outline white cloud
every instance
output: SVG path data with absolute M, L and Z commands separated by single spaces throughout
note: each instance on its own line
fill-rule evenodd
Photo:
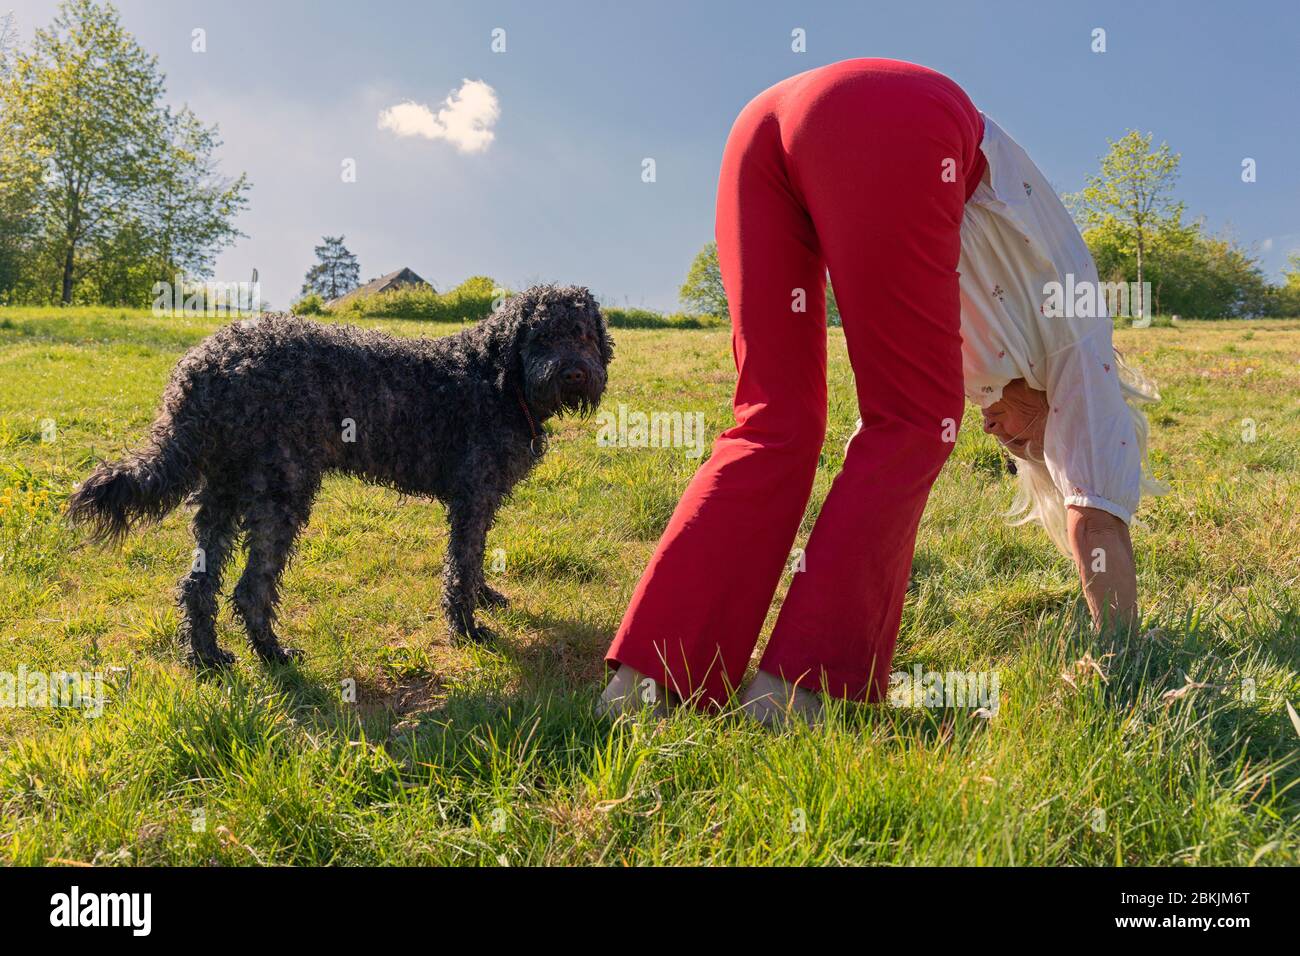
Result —
M 407 101 L 380 111 L 378 123 L 379 128 L 389 130 L 400 137 L 419 136 L 432 140 L 446 140 L 463 153 L 483 152 L 495 138 L 492 128 L 501 114 L 496 90 L 483 81 L 465 79 L 460 87 L 447 96 L 436 114 L 427 106 L 413 101 Z

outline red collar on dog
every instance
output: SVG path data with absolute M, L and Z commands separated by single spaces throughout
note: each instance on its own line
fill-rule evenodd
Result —
M 519 406 L 523 412 L 529 426 L 531 436 L 530 448 L 535 457 L 540 457 L 545 453 L 547 445 L 545 433 L 539 433 L 530 410 L 526 402 L 521 389 L 516 384 L 515 391 Z

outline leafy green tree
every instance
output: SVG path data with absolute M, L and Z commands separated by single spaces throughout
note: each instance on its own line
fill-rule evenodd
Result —
M 20 281 L 28 244 L 35 225 L 32 212 L 35 190 L 40 181 L 40 169 L 33 157 L 19 147 L 16 127 L 6 120 L 0 123 L 0 303 L 5 301 Z M 0 18 L 0 85 L 12 74 L 12 59 L 17 40 L 11 12 Z M 0 118 L 7 117 L 0 99 Z
M 496 281 L 490 277 L 481 275 L 469 276 L 457 286 L 445 293 L 450 296 L 471 297 L 487 297 L 504 296 L 508 294 Z
M 1155 233 L 1181 217 L 1183 206 L 1169 195 L 1176 180 L 1180 156 L 1172 153 L 1166 142 L 1152 150 L 1152 135 L 1130 130 L 1117 141 L 1110 141 L 1107 155 L 1102 159 L 1100 172 L 1088 178 L 1083 190 L 1066 198 L 1069 206 L 1085 228 L 1104 228 L 1114 231 L 1135 250 L 1136 280 L 1140 290 L 1145 279 L 1146 258 Z M 1137 315 L 1145 315 L 1150 304 L 1139 301 Z
M 704 245 L 691 264 L 685 281 L 679 291 L 679 298 L 686 311 L 726 320 L 729 314 L 727 299 L 720 271 L 716 242 L 710 241 Z
M 36 192 L 40 182 L 40 167 L 20 152 L 4 149 L 4 142 L 12 138 L 12 132 L 6 123 L 0 122 L 0 302 L 7 300 L 24 279 L 24 270 L 31 267 L 30 248 L 37 225 L 33 210 Z
M 698 253 L 692 263 L 685 282 L 679 290 L 679 298 L 684 308 L 692 314 L 709 316 L 725 321 L 729 318 L 728 302 L 720 271 L 716 242 L 710 240 Z M 826 292 L 828 325 L 840 325 L 840 316 L 833 290 L 828 282 Z
M 1265 314 L 1279 308 L 1277 290 L 1271 290 L 1255 258 L 1228 236 L 1208 235 L 1202 221 L 1184 222 L 1180 214 L 1171 216 L 1149 235 L 1144 277 L 1152 286 L 1152 302 L 1147 304 L 1148 314 L 1179 314 L 1186 317 L 1215 318 Z M 1112 219 L 1083 232 L 1103 281 L 1127 283 L 1136 271 L 1136 251 L 1131 234 Z
M 1283 270 L 1284 284 L 1276 289 L 1274 300 L 1271 304 L 1270 313 L 1279 316 L 1300 316 L 1300 251 L 1288 254 L 1288 268 Z
M 1287 254 L 1287 267 L 1282 270 L 1283 278 L 1283 283 L 1278 289 L 1279 294 L 1300 307 L 1300 249 Z M 1278 314 L 1300 314 L 1300 308 L 1296 312 L 1280 313 Z
M 11 11 L 0 17 L 0 76 L 8 75 L 9 71 L 8 54 L 16 46 L 17 39 L 16 30 L 14 26 L 14 16 Z
M 335 299 L 358 287 L 360 271 L 357 258 L 344 245 L 345 236 L 333 237 L 325 236 L 322 244 L 315 247 L 314 252 L 318 261 L 307 272 L 302 290 L 304 296 L 315 293 L 327 301 Z
M 21 170 L 32 229 L 31 269 L 38 274 L 54 260 L 59 302 L 72 303 L 79 281 L 91 275 L 92 290 L 130 277 L 134 284 L 120 293 L 128 299 L 146 301 L 152 279 L 170 279 L 176 271 L 205 275 L 217 251 L 240 235 L 232 220 L 246 202 L 246 177 L 223 181 L 217 174 L 212 154 L 219 143 L 215 128 L 203 127 L 187 109 L 175 113 L 163 102 L 164 82 L 155 57 L 149 56 L 121 25 L 115 8 L 88 0 L 65 0 L 48 29 L 37 30 L 30 50 L 7 56 L 8 74 L 0 77 L 0 110 L 6 118 L 0 138 L 0 170 Z M 113 277 L 92 278 L 97 269 Z M 32 186 L 30 171 L 39 171 Z
M 1169 249 L 1161 251 L 1161 269 L 1168 278 L 1163 281 L 1160 301 L 1164 311 L 1204 318 L 1255 316 L 1269 312 L 1270 288 L 1256 260 L 1230 237 L 1203 234 L 1199 222 L 1188 238 L 1181 239 Z
M 168 139 L 148 188 L 148 203 L 152 213 L 151 245 L 154 257 L 160 264 L 180 266 L 187 275 L 204 276 L 211 274 L 217 253 L 240 235 L 230 224 L 246 204 L 247 180 L 244 174 L 232 179 L 220 175 L 214 156 L 221 143 L 216 126 L 204 126 L 186 106 L 169 116 Z

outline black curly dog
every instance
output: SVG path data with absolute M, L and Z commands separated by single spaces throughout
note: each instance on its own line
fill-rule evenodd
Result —
M 197 505 L 192 527 L 201 558 L 179 583 L 179 600 L 193 664 L 225 667 L 235 659 L 217 645 L 215 623 L 222 572 L 242 532 L 248 554 L 247 567 L 234 590 L 234 606 L 258 655 L 273 663 L 297 655 L 281 647 L 274 631 L 279 580 L 326 473 L 341 472 L 445 503 L 451 528 L 443 581 L 443 607 L 454 636 L 479 641 L 492 636 L 473 619 L 477 605 L 502 606 L 507 599 L 486 584 L 483 569 L 485 538 L 500 505 L 546 450 L 542 422 L 563 411 L 590 413 L 602 397 L 613 349 L 604 319 L 589 290 L 578 287 L 538 286 L 509 298 L 499 310 L 472 328 L 438 339 L 400 339 L 374 331 L 272 315 L 226 325 L 186 354 L 173 371 L 146 447 L 118 462 L 101 464 L 69 499 L 69 518 L 89 525 L 100 540 L 121 539 L 136 520 L 158 520 L 188 497 Z

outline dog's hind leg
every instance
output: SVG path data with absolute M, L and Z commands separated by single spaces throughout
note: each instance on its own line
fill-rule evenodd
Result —
M 197 547 L 193 555 L 190 571 L 180 580 L 178 587 L 178 602 L 183 614 L 182 632 L 190 643 L 189 660 L 197 667 L 225 667 L 234 663 L 234 656 L 218 646 L 215 627 L 222 571 L 233 550 L 237 514 L 233 503 L 206 489 L 200 496 L 199 506 L 192 521 L 192 528 Z
M 243 623 L 254 651 L 267 663 L 284 663 L 301 656 L 300 652 L 282 647 L 274 631 L 280 579 L 290 557 L 297 535 L 306 522 L 305 509 L 296 509 L 264 499 L 251 505 L 246 512 L 244 520 L 247 537 L 247 564 L 234 592 L 235 609 Z
M 490 630 L 477 624 L 473 614 L 483 596 L 484 583 L 483 566 L 487 530 L 491 525 L 497 504 L 480 497 L 464 500 L 454 499 L 448 503 L 450 534 L 444 564 L 443 591 L 443 608 L 452 636 L 478 642 L 489 642 L 494 636 Z

